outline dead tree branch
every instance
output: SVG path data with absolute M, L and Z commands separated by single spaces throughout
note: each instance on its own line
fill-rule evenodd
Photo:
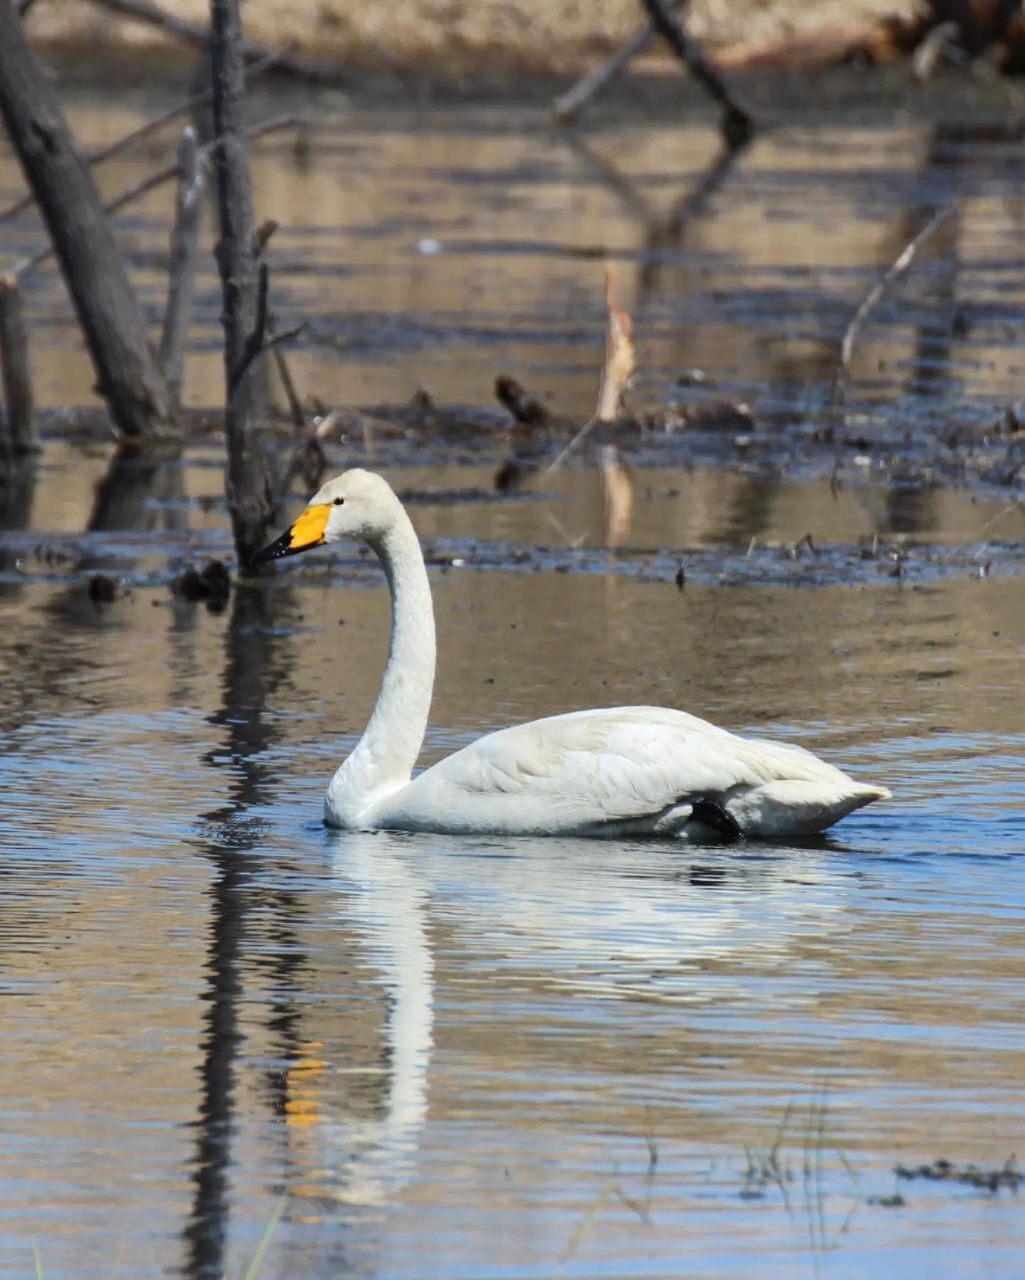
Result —
M 654 23 L 650 20 L 641 26 L 606 60 L 579 80 L 567 91 L 555 99 L 552 105 L 553 118 L 560 124 L 571 124 L 591 99 L 616 78 L 632 59 L 645 50 L 657 34 Z M 674 0 L 673 11 L 678 12 L 687 0 Z
M 845 395 L 849 379 L 850 367 L 855 345 L 861 330 L 869 316 L 890 288 L 911 266 L 919 250 L 956 210 L 952 206 L 940 210 L 933 215 L 905 247 L 899 256 L 870 290 L 858 307 L 846 328 L 841 341 L 838 368 L 829 403 L 835 405 L 841 403 Z
M 278 375 L 288 403 L 290 417 L 295 427 L 302 428 L 305 424 L 306 417 L 302 401 L 297 389 L 284 353 L 281 349 L 281 344 L 287 337 L 296 337 L 304 326 L 294 329 L 290 333 L 280 334 L 276 331 L 274 319 L 271 315 L 268 319 L 268 332 L 270 340 L 267 345 L 272 349 Z
M 177 39 L 204 50 L 208 47 L 214 33 L 206 25 L 182 18 L 146 0 L 91 0 L 99 7 L 124 17 L 158 27 Z M 274 56 L 274 67 L 277 71 L 309 82 L 343 88 L 347 79 L 339 66 L 291 53 L 272 55 L 268 48 L 243 38 L 239 54 L 245 63 L 254 63 Z
M 677 16 L 673 13 L 666 0 L 642 0 L 653 27 L 667 42 L 684 65 L 712 98 L 722 106 L 723 114 L 720 125 L 722 136 L 729 147 L 738 147 L 749 141 L 755 129 L 753 118 L 737 101 L 723 79 L 706 59 L 699 45 L 686 34 Z
M 114 213 L 135 202 L 166 183 L 180 177 L 181 171 L 179 161 L 164 166 L 124 190 L 104 206 L 104 211 L 107 215 Z M 269 119 L 246 130 L 245 136 L 248 141 L 254 141 L 269 134 L 300 123 L 302 116 L 286 115 Z M 54 253 L 54 246 L 48 243 L 17 263 L 13 269 L 13 274 L 19 279 L 46 260 Z M 209 163 L 214 151 L 214 143 L 200 149 L 199 156 L 202 162 Z
M 145 322 L 87 167 L 82 164 L 54 91 L 31 48 L 10 0 L 0 0 L 0 113 L 47 226 L 97 373 L 98 392 L 105 398 L 116 426 L 128 436 L 148 436 L 167 429 L 171 418 L 170 397 L 147 338 Z
M 94 167 L 122 153 L 132 146 L 157 132 L 167 124 L 209 103 L 212 96 L 212 90 L 208 88 L 185 99 L 121 137 L 88 153 L 84 160 L 90 167 Z M 14 218 L 33 203 L 34 196 L 29 192 L 0 209 L 0 222 Z M 265 59 L 252 65 L 247 71 L 247 83 L 273 67 L 288 50 L 271 54 Z
M 178 151 L 179 176 L 175 220 L 171 233 L 168 295 L 159 350 L 161 366 L 173 401 L 180 405 L 184 351 L 191 316 L 202 209 L 202 198 L 206 183 L 206 164 L 201 160 L 196 132 L 191 126 L 184 130 Z

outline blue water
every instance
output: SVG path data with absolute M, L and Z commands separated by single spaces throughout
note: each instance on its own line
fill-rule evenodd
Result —
M 141 590 L 103 611 L 68 613 L 75 587 L 28 586 L 4 605 L 19 627 L 5 630 L 0 884 L 3 1010 L 0 1277 L 32 1275 L 34 1241 L 48 1276 L 239 1275 L 268 1231 L 263 1276 L 719 1276 L 1013 1276 L 1025 1231 L 1019 1200 L 948 1184 L 897 1183 L 892 1168 L 939 1158 L 999 1166 L 1020 1146 L 1025 803 L 1017 679 L 1022 653 L 1022 606 L 1004 583 L 955 580 L 930 589 L 694 589 L 684 605 L 661 585 L 592 576 L 461 573 L 436 579 L 442 662 L 429 753 L 450 749 L 481 728 L 600 699 L 633 702 L 665 697 L 668 674 L 680 701 L 725 723 L 809 743 L 896 794 L 807 844 L 688 849 L 670 844 L 329 834 L 318 819 L 330 767 L 362 727 L 380 667 L 387 603 L 381 588 L 324 583 L 241 594 L 223 616 L 171 602 L 166 589 Z M 921 656 L 954 673 L 936 682 L 914 678 Z M 869 1203 L 900 1189 L 904 1207 Z M 557 641 L 539 622 L 558 615 Z M 840 626 L 844 644 L 820 642 Z

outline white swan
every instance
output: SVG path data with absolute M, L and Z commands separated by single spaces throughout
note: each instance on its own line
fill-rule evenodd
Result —
M 860 783 L 800 747 L 741 738 L 682 711 L 650 707 L 624 707 L 572 712 L 493 732 L 412 778 L 426 729 L 435 671 L 435 632 L 430 585 L 417 535 L 400 501 L 382 476 L 355 468 L 324 484 L 289 530 L 254 558 L 263 562 L 343 539 L 361 539 L 370 545 L 382 564 L 393 600 L 389 654 L 376 706 L 362 738 L 331 779 L 325 803 L 325 823 L 347 829 L 389 829 L 456 834 L 582 835 L 586 836 L 669 835 L 690 838 L 800 835 L 820 832 L 857 808 L 890 795 L 885 788 Z

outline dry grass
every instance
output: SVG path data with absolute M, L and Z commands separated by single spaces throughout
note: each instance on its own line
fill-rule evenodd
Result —
M 365 67 L 418 67 L 457 74 L 465 70 L 481 71 L 481 57 L 490 58 L 496 70 L 527 69 L 574 73 L 620 43 L 642 20 L 639 0 L 502 0 L 371 0 L 357 5 L 348 0 L 246 0 L 243 15 L 250 38 L 274 47 L 297 41 L 301 52 Z M 862 27 L 870 17 L 910 16 L 922 8 L 922 0 L 691 0 L 689 25 L 692 34 L 714 46 L 771 45 L 789 37 Z M 155 28 L 115 17 L 85 0 L 49 0 L 34 7 L 28 20 L 33 38 L 44 47 L 88 50 L 98 41 L 127 49 L 164 47 L 168 39 Z M 206 21 L 207 0 L 161 0 L 181 18 Z

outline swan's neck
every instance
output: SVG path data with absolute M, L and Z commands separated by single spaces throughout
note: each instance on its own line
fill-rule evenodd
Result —
M 357 826 L 365 819 L 367 806 L 409 781 L 421 748 L 427 724 L 435 671 L 436 642 L 430 585 L 419 542 L 408 516 L 400 507 L 393 525 L 381 538 L 370 543 L 385 572 L 391 594 L 392 612 L 389 653 L 376 705 L 362 738 L 337 772 L 330 787 L 328 805 L 335 810 L 334 819 L 348 826 Z

